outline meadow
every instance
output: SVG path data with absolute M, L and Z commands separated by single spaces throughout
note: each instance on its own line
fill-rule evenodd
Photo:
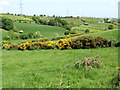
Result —
M 117 71 L 116 66 L 118 66 L 118 48 L 112 47 L 114 48 L 106 48 L 90 49 L 70 50 L 44 50 L 24 51 L 11 51 L 3 50 L 2 53 L 3 53 L 2 60 L 3 58 L 2 67 L 2 74 L 3 88 L 50 88 L 111 88 L 112 86 L 111 80 L 116 76 L 117 76 Z M 101 60 L 103 64 L 100 68 L 94 68 L 93 70 L 87 71 L 80 69 L 76 69 L 75 67 L 75 63 L 80 60 L 86 57 L 93 57 L 97 55 L 99 55 L 101 56 Z
M 110 88 L 115 87 L 114 85 L 113 78 L 117 77 L 118 73 L 117 69 L 118 63 L 118 51 L 119 47 L 115 47 L 113 46 L 111 47 L 104 48 L 86 49 L 71 49 L 65 50 L 53 49 L 26 50 L 8 50 L 2 49 L 2 62 L 2 87 L 5 88 Z M 86 17 L 81 17 L 79 18 L 64 18 L 64 20 L 66 20 L 71 23 L 74 23 L 75 25 L 72 29 L 77 31 L 77 33 L 83 33 L 87 28 L 91 31 L 97 31 L 99 32 L 91 33 L 86 33 L 82 35 L 68 38 L 69 39 L 74 39 L 78 37 L 85 36 L 101 36 L 105 38 L 110 40 L 114 40 L 115 42 L 119 42 L 118 38 L 119 34 L 117 28 L 117 24 L 113 30 L 110 30 L 106 29 L 110 23 L 97 23 L 98 21 L 102 21 L 103 19 L 94 18 Z M 44 38 L 48 38 L 50 40 L 55 37 L 54 34 L 57 33 L 59 38 L 59 36 L 65 36 L 64 33 L 66 29 L 59 27 L 56 26 L 40 25 L 33 23 L 24 23 L 14 22 L 15 27 L 19 30 L 22 30 L 26 33 L 34 33 L 38 31 L 43 35 L 44 35 Z M 95 55 L 100 55 L 100 60 L 102 63 L 101 67 L 97 68 L 93 68 L 89 70 L 85 70 L 84 68 L 76 68 L 75 65 L 77 61 L 80 61 L 87 57 L 91 58 L 97 56 Z M 7 17 L 12 19 L 15 21 L 20 19 L 22 20 L 26 20 L 31 21 L 31 18 L 27 17 L 26 18 L 22 16 L 4 15 L 4 17 Z M 29 39 L 21 40 L 23 39 L 13 40 L 8 40 L 8 42 L 15 43 L 20 43 L 24 41 L 30 41 L 40 39 L 38 38 L 34 39 Z M 0 28 L 0 33 L 2 32 L 1 38 L 5 36 L 9 35 L 9 31 L 4 30 Z M 85 19 L 88 24 L 89 22 L 89 25 L 84 25 L 84 23 L 79 19 Z M 53 17 L 42 17 L 40 18 L 49 20 Z M 21 34 L 19 33 L 13 32 L 15 33 L 13 34 Z M 55 42 L 59 41 L 60 40 L 56 40 Z
M 34 33 L 38 31 L 47 38 L 49 38 L 49 39 L 53 37 L 54 37 L 55 32 L 56 33 L 60 36 L 64 35 L 65 29 L 63 28 L 58 27 L 54 26 L 40 25 L 36 24 L 22 23 L 15 23 L 14 25 L 20 30 L 22 30 L 26 33 L 30 32 Z

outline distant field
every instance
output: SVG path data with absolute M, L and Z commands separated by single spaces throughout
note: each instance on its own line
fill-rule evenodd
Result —
M 110 88 L 113 86 L 111 82 L 112 79 L 116 76 L 117 76 L 117 71 L 116 67 L 118 66 L 118 48 L 113 47 L 111 48 L 107 48 L 89 49 L 69 50 L 46 50 L 20 51 L 12 50 L 14 51 L 3 50 L 2 52 L 3 56 L 2 57 L 3 61 L 2 68 L 2 87 L 5 88 L 61 88 L 88 88 Z M 76 62 L 84 58 L 85 57 L 92 57 L 97 55 L 100 55 L 101 57 L 100 61 L 101 60 L 103 64 L 102 67 L 93 69 L 94 70 L 87 71 L 76 69 L 75 66 L 74 66 Z
M 76 25 L 78 25 L 86 23 L 97 23 L 98 21 L 102 21 L 103 19 L 94 18 L 86 17 L 81 17 L 77 18 L 67 18 L 64 20 L 68 20 L 66 21 L 71 22 L 75 24 Z M 83 20 L 84 18 L 85 22 L 81 21 L 82 18 Z
M 23 31 L 28 33 L 30 32 L 33 32 L 34 33 L 38 31 L 43 35 L 48 38 L 50 38 L 54 37 L 54 33 L 56 33 L 60 36 L 64 35 L 65 29 L 63 28 L 58 27 L 54 26 L 41 25 L 35 24 L 21 23 L 17 23 L 13 24 L 20 30 L 24 30 Z
M 108 39 L 113 40 L 114 40 L 118 41 L 118 37 L 120 37 L 119 32 L 118 34 L 118 30 L 115 29 L 115 30 L 102 31 L 100 32 L 92 33 L 81 35 L 82 36 L 70 37 L 72 38 L 70 39 L 79 37 L 84 36 L 101 36 Z
M 8 15 L 0 15 L 0 17 L 4 17 L 12 19 L 13 21 L 18 20 L 23 20 L 32 21 L 32 19 L 28 18 L 23 17 L 25 16 L 20 16 Z
M 105 31 L 96 33 L 93 33 L 88 35 L 95 36 L 102 36 L 108 39 L 114 40 L 118 40 L 118 36 L 119 38 L 120 36 L 118 32 L 118 30 L 107 30 L 109 31 Z

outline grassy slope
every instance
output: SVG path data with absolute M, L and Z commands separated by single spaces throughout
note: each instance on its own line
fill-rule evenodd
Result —
M 50 38 L 54 37 L 54 33 L 58 33 L 60 37 L 61 36 L 64 35 L 65 29 L 59 27 L 53 26 L 41 25 L 35 24 L 21 23 L 15 23 L 14 25 L 19 29 L 25 30 L 23 31 L 29 33 L 27 32 L 32 32 L 41 31 L 39 32 L 45 36 L 45 37 Z
M 117 69 L 116 71 L 118 56 L 118 48 L 99 48 L 97 49 L 90 49 L 70 50 L 46 50 L 22 51 L 11 51 L 3 50 L 3 69 L 2 67 L 3 73 L 2 77 L 3 81 L 3 88 L 22 88 L 20 87 L 27 88 L 46 88 L 51 87 L 56 88 L 61 87 L 66 88 L 68 87 L 75 88 L 111 88 L 112 84 L 111 83 L 112 78 L 114 78 L 117 74 Z M 98 68 L 91 70 L 93 71 L 87 71 L 79 70 L 74 67 L 74 64 L 79 60 L 80 60 L 85 57 L 92 57 L 97 55 L 99 55 L 101 56 L 101 60 L 103 64 L 102 67 L 97 69 Z M 61 81 L 63 83 L 62 86 L 60 86 Z
M 67 18 L 64 20 L 68 20 L 66 21 L 71 22 L 75 24 L 76 25 L 78 25 L 86 23 L 96 23 L 98 21 L 102 21 L 102 19 L 93 18 L 87 17 L 79 17 L 81 18 L 76 19 L 78 18 Z M 87 22 L 82 22 L 81 19 L 83 19 Z
M 118 37 L 120 37 L 119 33 L 118 35 L 118 30 L 109 30 L 107 31 L 101 32 L 89 34 L 91 36 L 102 36 L 108 39 L 114 40 L 118 40 Z
M 92 88 L 109 88 L 111 87 L 111 83 L 109 82 L 117 75 L 116 66 L 117 68 L 118 52 L 118 48 L 101 48 L 97 49 L 90 49 L 70 50 L 46 50 L 22 51 L 11 51 L 3 50 L 2 54 L 4 55 L 2 56 L 3 62 L 3 68 L 2 66 L 3 72 L 3 88 L 16 88 L 25 87 L 32 88 L 37 87 L 41 88 L 50 87 L 60 87 L 60 82 L 63 82 L 62 87 L 66 87 L 71 86 L 69 87 Z M 98 55 L 96 54 L 101 55 L 101 59 L 103 63 L 103 65 L 101 68 L 97 69 L 93 69 L 93 71 L 87 71 L 79 70 L 75 69 L 74 65 L 76 62 L 77 61 L 85 57 L 92 57 L 96 55 Z M 115 39 L 116 37 L 116 31 L 106 31 L 106 34 L 105 32 L 90 34 L 88 35 L 93 35 L 100 34 L 106 37 L 106 38 Z M 42 30 L 43 31 L 43 27 L 39 26 L 39 28 L 33 27 L 29 25 L 28 24 L 29 27 L 26 32 L 29 32 L 30 29 L 35 30 L 34 28 L 41 31 Z M 48 32 L 42 32 L 45 33 L 49 37 L 51 37 L 53 34 L 49 33 L 55 30 L 56 32 L 56 29 L 49 29 L 52 31 Z
M 18 20 L 23 20 L 32 21 L 32 19 L 26 17 L 26 19 L 24 16 L 20 16 L 8 15 L 0 15 L 0 17 L 4 17 L 12 19 L 13 21 Z
M 72 38 L 70 39 L 79 37 L 84 36 L 101 36 L 108 39 L 113 40 L 114 40 L 118 41 L 118 37 L 120 37 L 119 33 L 118 35 L 118 30 L 107 30 L 109 31 L 104 31 L 100 32 L 92 33 L 81 35 L 82 36 L 70 37 Z

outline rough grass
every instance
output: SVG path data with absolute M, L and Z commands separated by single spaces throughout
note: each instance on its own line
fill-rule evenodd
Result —
M 63 28 L 58 27 L 54 26 L 41 25 L 35 24 L 21 23 L 15 23 L 14 25 L 20 30 L 24 30 L 24 32 L 28 32 L 26 33 L 33 32 L 34 33 L 38 31 L 45 36 L 45 37 L 50 38 L 54 37 L 54 33 L 56 33 L 60 36 L 64 35 L 65 29 Z
M 3 82 L 2 87 L 5 88 L 69 88 L 67 87 L 74 88 L 111 88 L 112 86 L 111 80 L 117 75 L 117 71 L 116 68 L 118 65 L 118 48 L 112 47 L 114 48 L 107 48 L 89 49 L 69 50 L 45 50 L 21 51 L 17 51 L 15 50 L 11 51 L 3 50 L 3 54 L 2 58 L 3 60 L 2 69 L 3 73 L 2 78 Z M 77 61 L 82 59 L 85 57 L 92 57 L 97 55 L 99 55 L 101 56 L 101 60 L 103 64 L 102 67 L 94 69 L 90 71 L 79 70 L 74 67 L 76 66 L 74 66 Z

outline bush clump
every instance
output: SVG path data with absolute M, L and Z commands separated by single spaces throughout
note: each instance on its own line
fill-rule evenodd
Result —
M 87 29 L 86 28 L 85 33 L 89 33 L 90 31 L 91 30 Z
M 87 70 L 95 68 L 99 68 L 102 64 L 102 62 L 98 59 L 100 59 L 100 55 L 98 55 L 96 56 L 91 58 L 87 57 L 82 60 L 83 61 L 78 61 L 75 65 L 75 67 L 79 69 L 79 68 L 83 68 L 83 69 Z
M 65 31 L 64 35 L 69 35 L 70 33 L 70 31 L 66 30 L 68 31 Z
M 14 25 L 13 26 L 13 21 L 10 19 L 6 18 L 2 18 L 2 28 L 6 30 L 9 30 L 13 29 Z
M 18 44 L 18 47 L 20 48 L 17 48 L 21 50 L 32 49 L 30 48 L 35 49 L 62 49 L 60 50 L 69 49 L 87 49 L 91 48 L 106 47 L 111 47 L 111 41 L 108 40 L 104 38 L 100 37 L 87 37 L 83 36 L 85 37 L 79 37 L 75 39 L 62 39 L 57 42 L 50 41 L 46 42 L 45 41 L 49 40 L 47 39 L 43 39 L 30 41 L 24 42 L 20 44 Z M 24 38 L 22 39 L 27 38 L 29 37 L 25 35 L 21 37 Z M 11 45 L 7 45 L 10 46 L 11 48 L 15 48 L 13 46 L 11 47 Z M 4 45 L 3 43 L 3 47 L 5 47 Z
M 72 39 L 72 46 L 70 46 L 74 49 L 87 49 L 92 48 L 105 47 L 110 47 L 111 45 L 111 41 L 101 37 L 93 37 L 87 36 L 89 37 L 85 36 L 87 37 L 84 36 L 83 37 L 79 37 L 76 39 Z
M 114 24 L 113 26 L 112 24 L 108 26 L 108 28 L 109 30 L 114 29 Z

